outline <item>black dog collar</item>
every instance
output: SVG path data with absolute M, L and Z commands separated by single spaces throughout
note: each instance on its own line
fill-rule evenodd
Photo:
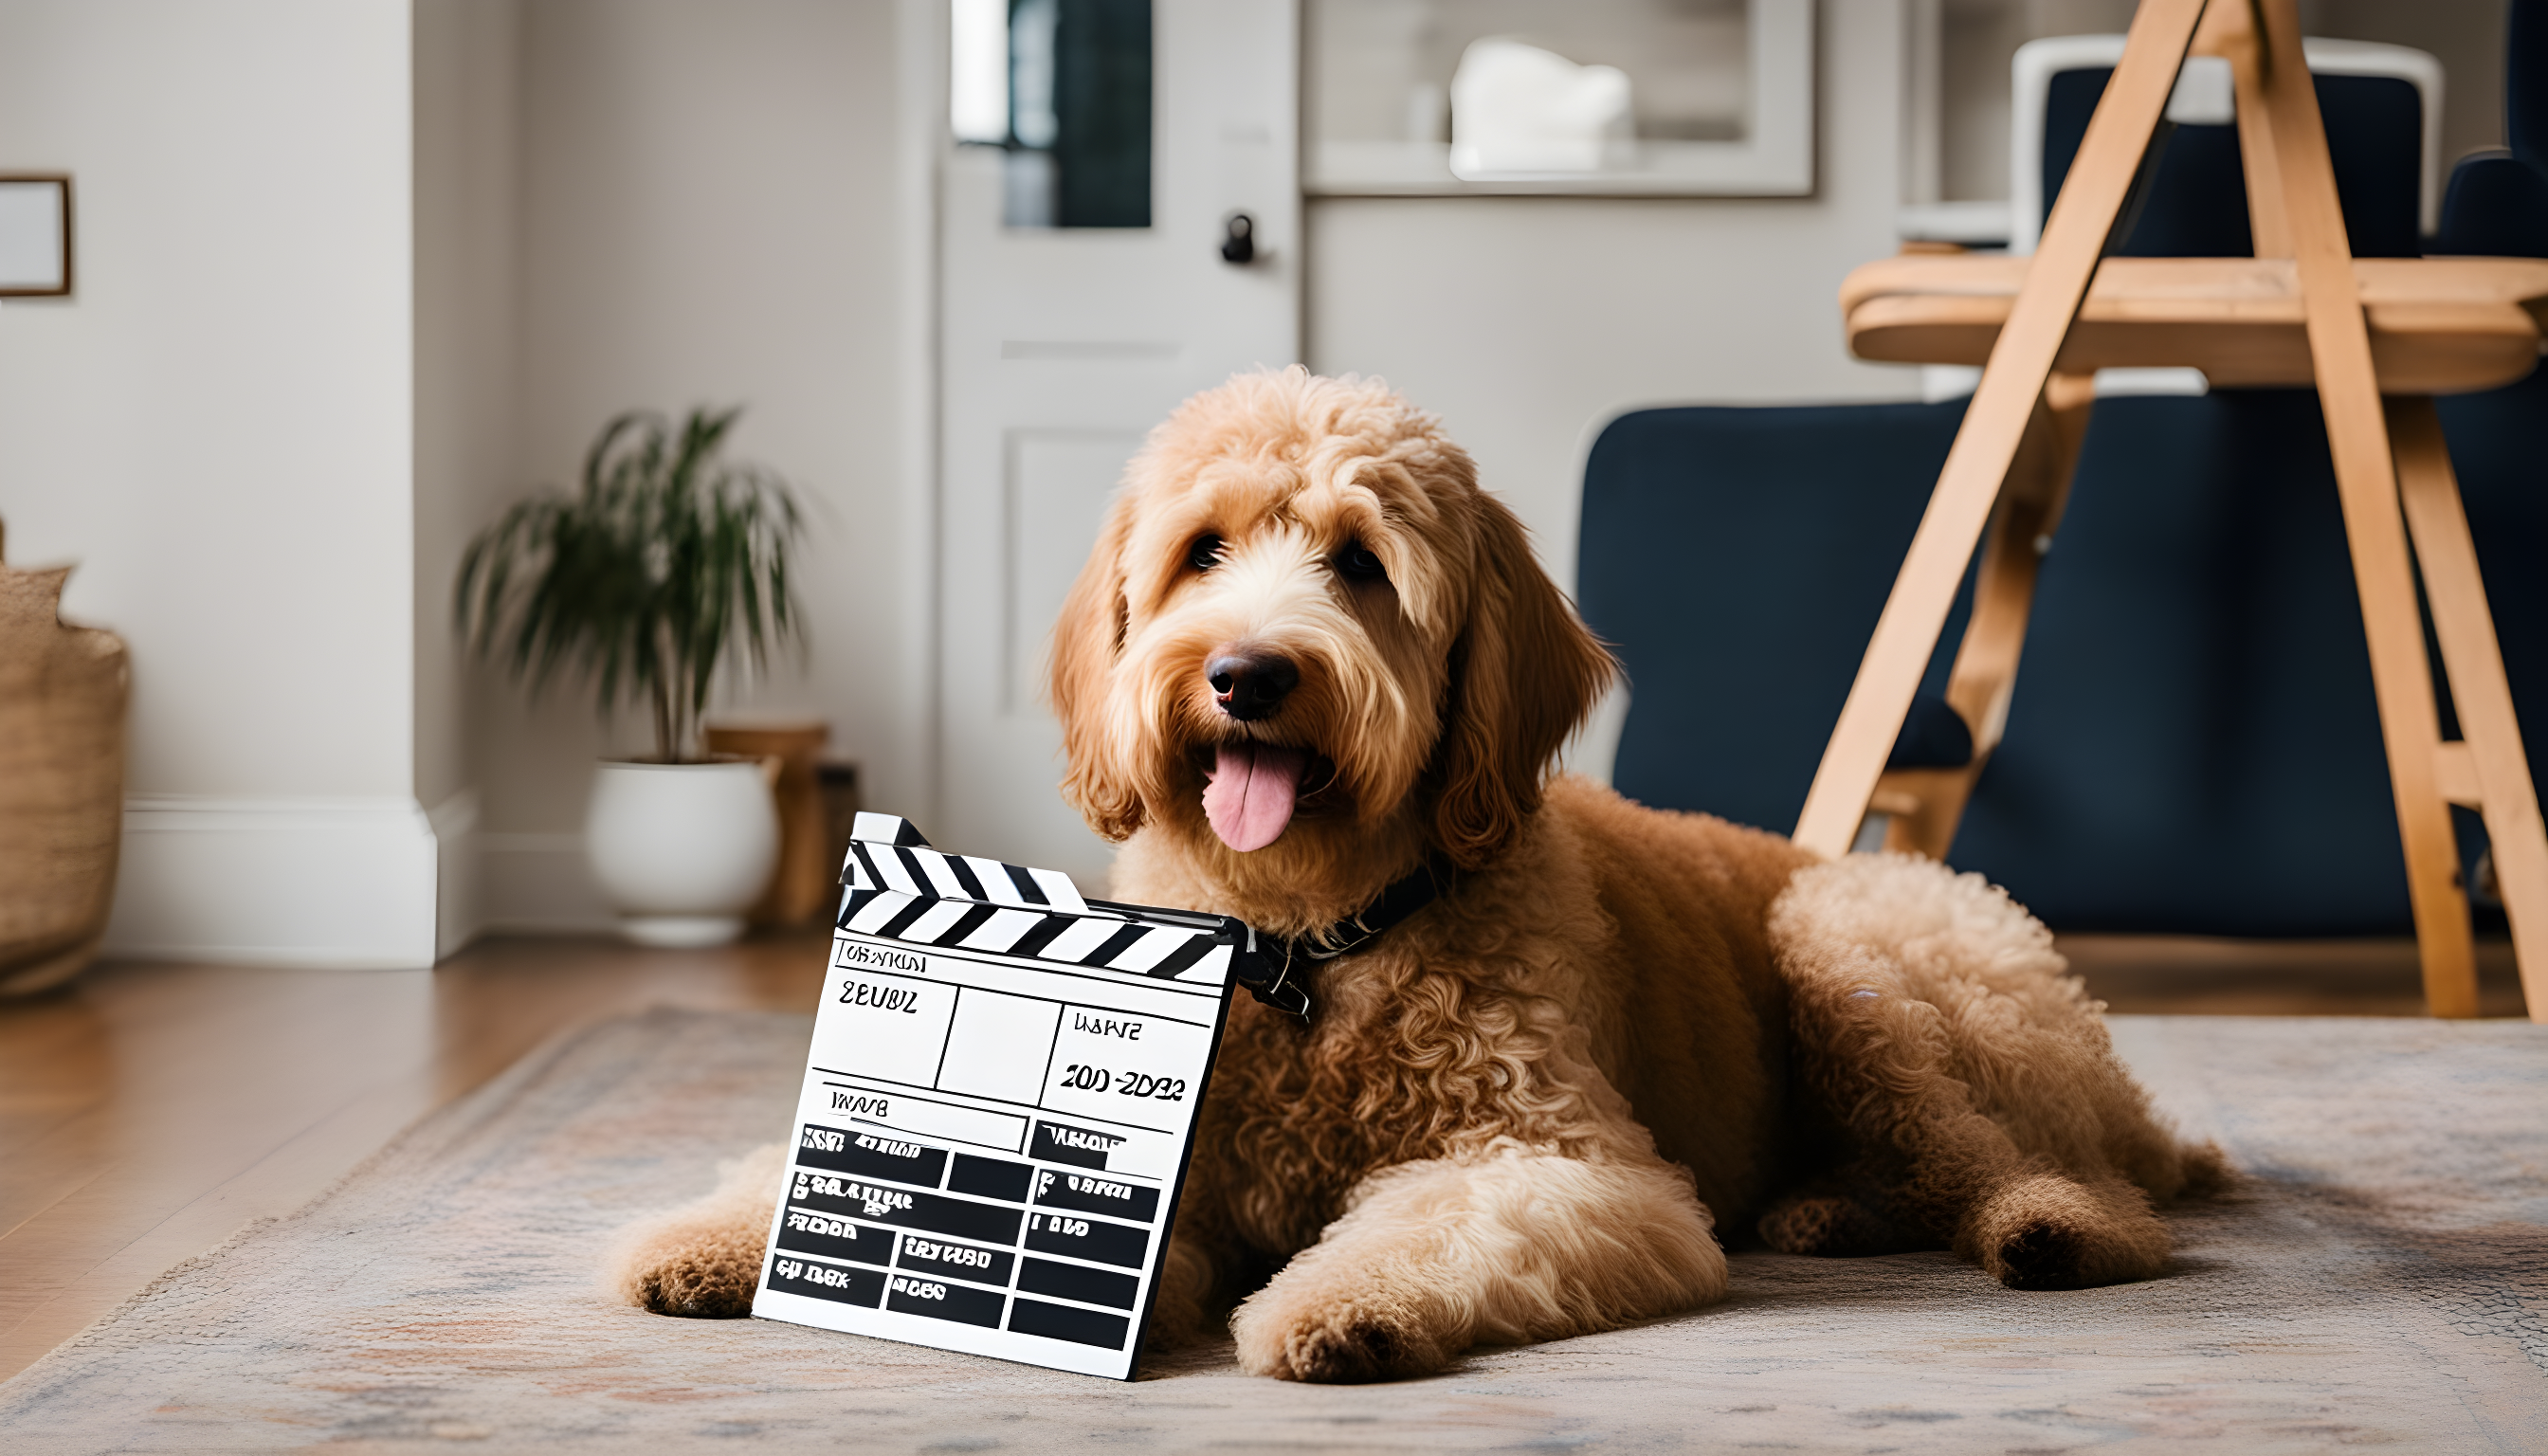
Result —
M 1450 890 L 1451 867 L 1429 859 L 1402 879 L 1392 879 L 1379 898 L 1315 936 L 1268 936 L 1234 915 L 1205 915 L 1188 910 L 1160 910 L 1152 905 L 1122 905 L 1111 900 L 1091 900 L 1088 909 L 1139 914 L 1146 921 L 1171 921 L 1213 932 L 1213 942 L 1230 947 L 1230 976 L 1263 1004 L 1310 1021 L 1310 971 L 1363 949 Z
M 1309 938 L 1265 936 L 1235 917 L 1089 899 L 1078 904 L 1128 921 L 1169 924 L 1208 934 L 1208 942 L 1192 942 L 1146 969 L 1146 974 L 1174 976 L 1208 954 L 1205 945 L 1230 947 L 1233 978 L 1260 1002 L 1307 1020 L 1313 1009 L 1305 981 L 1318 964 L 1355 954 L 1429 904 L 1449 887 L 1455 872 L 1445 862 L 1431 858 L 1393 883 L 1362 910 Z M 971 906 L 970 914 L 940 926 L 939 945 L 967 935 L 1001 905 L 1018 906 L 1017 899 L 990 900 L 973 865 L 987 863 L 940 855 L 906 820 L 890 818 L 891 838 L 854 839 L 840 881 L 849 887 L 836 923 L 847 931 L 855 912 L 883 892 L 888 879 L 873 856 L 901 857 L 891 881 L 910 906 L 875 933 L 899 937 L 925 910 L 951 896 Z M 1050 911 L 1049 898 L 1035 877 L 1053 873 L 1001 864 L 1019 894 Z M 1046 914 L 1047 931 L 1026 933 L 1040 951 L 1068 920 L 1066 914 Z M 933 874 L 913 854 L 931 855 L 944 871 Z M 1139 936 L 1129 926 L 1110 947 L 1120 947 L 1122 935 Z M 961 888 L 941 892 L 950 879 Z M 862 814 L 862 822 L 887 817 Z
M 1264 935 L 1233 920 L 1228 923 L 1237 930 L 1234 976 L 1259 1002 L 1307 1020 L 1313 1007 L 1305 981 L 1320 964 L 1359 952 L 1441 896 L 1451 876 L 1447 867 L 1430 861 L 1389 885 L 1375 901 L 1353 916 L 1311 938 L 1288 938 Z
M 1120 913 L 1138 912 L 1144 920 L 1167 920 L 1212 930 L 1214 942 L 1233 948 L 1233 978 L 1259 1002 L 1307 1020 L 1313 1009 L 1305 981 L 1318 965 L 1361 951 L 1440 896 L 1452 881 L 1450 867 L 1430 860 L 1391 884 L 1365 909 L 1313 937 L 1287 938 L 1261 933 L 1235 917 L 1164 910 L 1091 899 L 1091 908 Z

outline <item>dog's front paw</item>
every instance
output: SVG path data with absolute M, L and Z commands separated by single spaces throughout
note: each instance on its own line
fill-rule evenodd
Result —
M 1240 1366 L 1251 1374 L 1318 1383 L 1361 1383 L 1425 1375 L 1442 1368 L 1451 1354 L 1412 1310 L 1392 1309 L 1387 1302 L 1366 1298 L 1289 1298 L 1277 1287 L 1270 1287 L 1241 1306 L 1231 1320 Z
M 2048 1174 L 2024 1178 L 1992 1195 L 1976 1212 L 1969 1237 L 1985 1272 L 2009 1288 L 2021 1290 L 2064 1290 L 2094 1287 L 2154 1277 L 2164 1265 L 2168 1247 L 2167 1232 L 2137 1192 L 2128 1188 L 2106 1188 L 2103 1196 L 2068 1179 Z
M 693 1227 L 664 1226 L 631 1239 L 620 1259 L 618 1281 L 627 1300 L 657 1314 L 690 1318 L 727 1319 L 750 1315 L 762 1261 L 762 1240 L 757 1229 L 749 1239 L 732 1237 L 733 1229 Z
M 1782 1253 L 1836 1257 L 1851 1257 L 1896 1252 L 1909 1245 L 1887 1222 L 1844 1194 L 1808 1194 L 1785 1199 L 1763 1216 L 1756 1228 L 1769 1246 Z
M 626 1230 L 609 1250 L 605 1277 L 625 1301 L 658 1314 L 691 1318 L 738 1319 L 750 1315 L 765 1251 L 785 1149 L 775 1145 L 758 1150 L 728 1166 L 718 1189 L 695 1203 L 644 1221 Z

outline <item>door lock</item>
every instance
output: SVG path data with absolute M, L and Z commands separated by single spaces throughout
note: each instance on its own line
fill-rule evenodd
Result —
M 1226 235 L 1220 246 L 1220 252 L 1225 261 L 1233 265 L 1247 265 L 1255 259 L 1254 220 L 1247 212 L 1234 212 L 1225 221 Z

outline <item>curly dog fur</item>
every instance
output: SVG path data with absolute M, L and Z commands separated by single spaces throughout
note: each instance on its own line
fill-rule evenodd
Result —
M 1242 999 L 1232 1010 L 1161 1281 L 1153 1338 L 1204 1337 L 1226 1319 L 1246 1370 L 1302 1380 L 1371 1380 L 1431 1372 L 1471 1345 L 1555 1338 L 1695 1308 L 1725 1293 L 1724 1236 L 1752 1234 L 1786 1252 L 1845 1255 L 1947 1246 L 2013 1289 L 2071 1288 L 2153 1276 L 2169 1248 L 2154 1207 L 2226 1176 L 2217 1148 L 2183 1144 L 2157 1122 L 2042 925 L 1981 879 L 1898 855 L 1822 862 L 1779 837 L 1699 815 L 1652 811 L 1547 768 L 1615 669 L 1533 560 L 1524 531 L 1434 420 L 1376 383 L 1290 371 L 1240 377 L 1182 406 L 1138 458 L 1056 630 L 1050 691 L 1069 744 L 1066 795 L 1122 849 L 1113 891 L 1135 901 L 1230 913 L 1282 935 L 1317 934 L 1430 858 L 1458 867 L 1449 892 L 1373 946 L 1321 968 L 1309 1025 Z M 730 1314 L 749 1304 L 776 1164 L 746 1167 L 710 1200 L 634 1231 L 617 1268 L 629 1299 L 667 1313 Z M 1241 853 L 1206 811 L 1206 785 L 1259 750 L 1305 766 L 1278 838 Z M 1231 651 L 1279 655 L 1298 671 L 1274 712 L 1233 716 L 1207 666 Z

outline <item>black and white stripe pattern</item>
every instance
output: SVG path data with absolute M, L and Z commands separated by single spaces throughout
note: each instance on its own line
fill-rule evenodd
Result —
M 1217 917 L 1191 917 L 1193 924 L 1177 924 L 1123 907 L 1092 908 L 1066 874 L 935 851 L 904 819 L 861 812 L 843 876 L 847 891 L 837 924 L 843 931 L 923 945 L 968 949 L 1169 979 L 1205 982 L 1226 980 L 1237 937 Z
M 1083 915 L 1088 909 L 1072 880 L 1061 872 L 938 852 L 898 817 L 861 812 L 841 882 L 853 888 L 881 889 L 929 898 L 964 899 L 1005 906 L 1034 907 Z

